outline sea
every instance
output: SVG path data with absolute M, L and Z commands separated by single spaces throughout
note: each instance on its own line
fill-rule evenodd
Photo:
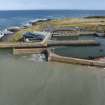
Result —
M 77 65 L 61 63 L 53 62 L 46 62 L 42 60 L 41 55 L 31 54 L 33 55 L 26 55 L 14 56 L 12 53 L 12 49 L 0 49 L 0 105 L 105 105 L 105 68 L 101 68 L 89 66 Z M 35 19 L 44 18 L 50 18 L 52 19 L 57 18 L 74 17 L 99 16 L 105 16 L 105 11 L 98 11 L 100 10 L 95 11 L 91 10 L 92 11 L 86 10 L 29 10 L 25 11 L 21 10 L 23 11 L 0 11 L 0 29 L 3 30 L 6 28 L 13 26 L 19 26 L 26 23 L 31 20 Z M 75 52 L 79 51 L 79 49 Z
M 42 18 L 47 18 L 51 19 L 58 18 L 65 18 L 69 17 L 74 18 L 82 17 L 93 16 L 105 16 L 105 10 L 16 10 L 12 11 L 0 11 L 0 29 L 9 28 L 7 27 L 14 26 L 19 26 L 23 24 L 28 22 L 28 21 L 37 19 Z

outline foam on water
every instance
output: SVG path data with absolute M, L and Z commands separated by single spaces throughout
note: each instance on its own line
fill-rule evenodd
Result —
M 43 54 L 32 54 L 28 59 L 29 61 L 38 62 L 43 62 L 45 57 L 44 56 Z

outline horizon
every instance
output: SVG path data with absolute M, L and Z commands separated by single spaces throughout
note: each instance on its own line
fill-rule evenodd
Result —
M 53 11 L 53 10 L 57 11 L 55 10 L 60 11 L 64 10 L 67 11 L 105 11 L 105 10 L 101 9 L 6 9 L 2 10 L 2 8 L 0 11 L 48 11 L 46 10 Z

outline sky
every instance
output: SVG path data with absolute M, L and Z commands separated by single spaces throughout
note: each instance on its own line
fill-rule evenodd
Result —
M 39 9 L 76 9 L 91 10 L 105 10 L 105 0 L 0 0 L 0 10 L 26 10 L 31 9 L 29 10 L 33 9 L 32 10 L 36 9 L 34 10 Z

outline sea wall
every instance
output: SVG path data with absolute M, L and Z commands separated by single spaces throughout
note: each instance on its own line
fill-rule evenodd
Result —
M 87 65 L 92 66 L 105 67 L 105 62 L 96 61 L 92 60 L 81 59 L 69 57 L 66 57 L 60 56 L 50 52 L 49 55 L 48 61 L 60 62 L 65 63 L 74 64 Z
M 14 56 L 15 55 L 28 54 L 39 54 L 45 51 L 47 49 L 45 48 L 21 48 L 23 49 L 19 48 L 14 48 L 13 51 Z

